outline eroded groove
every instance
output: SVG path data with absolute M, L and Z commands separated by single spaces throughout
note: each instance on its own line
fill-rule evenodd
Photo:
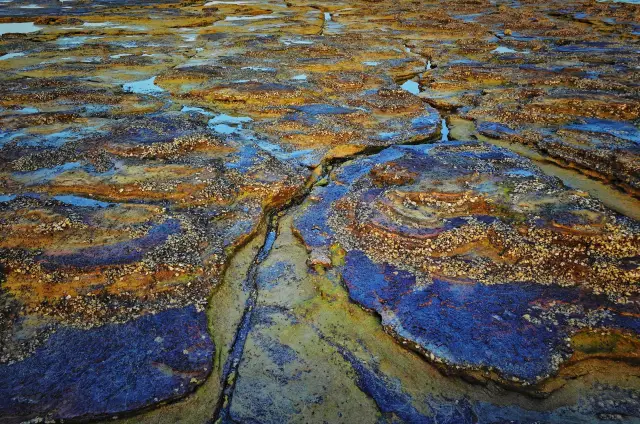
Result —
M 277 219 L 277 215 L 271 215 L 267 225 L 267 233 L 265 241 L 263 245 L 258 252 L 244 281 L 243 290 L 249 290 L 249 295 L 245 303 L 241 321 L 236 332 L 230 353 L 223 368 L 222 377 L 222 389 L 218 403 L 214 411 L 214 416 L 212 421 L 216 423 L 224 423 L 233 422 L 229 414 L 229 410 L 233 397 L 238 367 L 241 362 L 247 337 L 251 328 L 251 323 L 252 313 L 258 297 L 258 289 L 256 283 L 256 276 L 257 268 L 264 260 L 268 256 L 277 235 L 278 224 Z

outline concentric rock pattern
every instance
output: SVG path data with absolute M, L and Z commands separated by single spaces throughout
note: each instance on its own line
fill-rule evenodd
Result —
M 343 276 L 351 298 L 366 308 L 377 311 L 391 331 L 431 357 L 456 365 L 495 369 L 507 379 L 532 383 L 550 375 L 570 353 L 566 339 L 581 329 L 612 329 L 635 337 L 640 324 L 635 315 L 634 301 L 638 296 L 638 269 L 635 263 L 640 233 L 637 223 L 611 213 L 595 201 L 563 187 L 514 154 L 484 144 L 451 142 L 438 145 L 395 147 L 366 158 L 354 160 L 336 171 L 329 186 L 315 189 L 311 196 L 318 197 L 297 220 L 295 226 L 312 252 L 312 262 L 331 265 L 331 256 L 344 250 Z

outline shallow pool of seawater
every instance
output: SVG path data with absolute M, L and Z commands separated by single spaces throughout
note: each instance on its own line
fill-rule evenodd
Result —
M 220 134 L 227 135 L 235 133 L 242 131 L 243 127 L 242 124 L 247 123 L 252 121 L 252 118 L 248 117 L 240 117 L 232 116 L 224 114 L 220 114 L 212 118 L 208 122 L 208 126 L 214 131 Z
M 58 196 L 54 196 L 54 199 L 66 204 L 74 206 L 82 207 L 99 208 L 105 208 L 109 206 L 114 205 L 112 203 L 104 202 L 89 198 L 79 196 L 71 195 L 60 195 Z
M 199 107 L 195 107 L 184 105 L 181 110 L 182 113 L 188 113 L 186 114 L 195 113 L 201 114 L 207 116 L 213 116 L 213 113 L 210 112 L 204 109 Z
M 81 46 L 89 41 L 104 38 L 97 36 L 79 36 L 73 37 L 62 37 L 56 40 L 56 43 L 62 48 L 60 49 L 65 49 L 76 48 Z
M 518 51 L 504 46 L 500 46 L 498 47 L 492 51 L 493 53 L 502 54 L 527 54 L 530 52 L 526 51 Z
M 446 119 L 442 119 L 441 122 L 441 141 L 449 141 L 449 134 L 450 132 L 447 124 Z
M 35 25 L 34 22 L 23 22 L 19 23 L 0 23 L 0 36 L 4 34 L 11 33 L 29 33 L 38 31 L 42 28 Z
M 217 125 L 210 126 L 213 131 L 219 134 L 227 135 L 232 134 L 241 130 L 241 128 L 237 126 L 233 126 L 225 124 L 215 124 Z
M 236 125 L 251 122 L 252 118 L 248 117 L 244 117 L 232 116 L 224 114 L 220 114 L 209 120 L 209 125 L 222 124 L 227 124 Z
M 341 32 L 344 26 L 341 24 L 334 21 L 332 13 L 324 12 L 324 26 L 323 33 L 333 33 L 333 34 Z
M 412 80 L 408 80 L 402 84 L 401 88 L 408 92 L 412 94 L 417 95 L 419 94 L 420 90 L 418 82 Z
M 128 92 L 139 94 L 157 94 L 165 91 L 165 90 L 155 84 L 156 76 L 143 80 L 135 81 L 123 84 L 123 91 Z
M 25 53 L 21 52 L 15 52 L 13 53 L 8 53 L 1 56 L 0 57 L 0 61 L 7 60 L 19 57 L 22 57 L 26 55 Z

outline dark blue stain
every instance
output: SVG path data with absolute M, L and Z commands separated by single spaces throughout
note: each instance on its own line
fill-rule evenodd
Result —
M 125 127 L 120 127 L 116 133 L 112 135 L 112 142 L 116 142 L 145 144 L 164 143 L 173 141 L 176 138 L 193 134 L 206 132 L 206 125 L 194 117 L 180 113 L 164 113 L 156 115 L 140 118 L 135 120 Z
M 262 333 L 258 332 L 253 335 L 254 341 L 269 357 L 274 364 L 281 368 L 297 359 L 296 351 L 290 347 L 281 343 L 276 339 Z
M 357 384 L 360 389 L 374 400 L 379 409 L 383 413 L 392 413 L 401 418 L 404 422 L 411 423 L 426 423 L 424 424 L 436 423 L 434 417 L 429 417 L 422 414 L 413 406 L 411 397 L 407 394 L 396 384 L 394 385 L 375 370 L 370 369 L 366 366 L 350 352 L 340 347 L 335 346 L 339 352 L 352 367 L 357 376 Z M 464 422 L 458 421 L 454 422 L 464 424 Z
M 170 235 L 178 233 L 180 229 L 180 224 L 178 220 L 174 219 L 169 219 L 163 223 L 153 227 L 149 231 L 145 236 L 133 240 L 102 246 L 90 247 L 69 255 L 54 255 L 42 256 L 38 259 L 42 260 L 44 266 L 51 269 L 54 268 L 67 266 L 80 267 L 89 267 L 131 263 L 141 260 L 146 252 L 151 249 L 164 243 Z
M 478 422 L 485 424 L 521 424 L 544 423 L 567 423 L 578 424 L 596 422 L 636 422 L 640 412 L 640 398 L 637 390 L 629 389 L 623 389 L 600 384 L 596 384 L 594 393 L 581 394 L 580 399 L 576 405 L 570 406 L 562 406 L 551 411 L 542 411 L 528 410 L 515 405 L 498 405 L 486 402 L 477 402 L 473 404 L 474 413 L 478 416 Z M 619 417 L 609 420 L 605 416 L 614 417 Z
M 153 315 L 148 315 L 124 324 L 110 324 L 90 330 L 63 328 L 57 331 L 33 354 L 22 362 L 0 365 L 0 422 L 19 421 L 23 418 L 48 414 L 54 419 L 85 418 L 106 415 L 137 409 L 154 403 L 183 395 L 193 388 L 192 378 L 203 379 L 209 374 L 213 356 L 214 346 L 207 332 L 207 321 L 204 312 L 197 312 L 194 306 L 179 309 L 172 309 Z
M 378 226 L 383 227 L 390 232 L 415 236 L 434 236 L 443 232 L 455 229 L 469 224 L 470 217 L 455 217 L 447 219 L 443 219 L 440 224 L 431 228 L 427 227 L 423 227 L 417 228 L 397 223 L 386 215 L 377 215 L 370 220 Z M 473 218 L 477 221 L 488 225 L 499 220 L 498 218 L 486 215 L 474 215 Z
M 304 235 L 306 244 L 313 247 L 329 245 L 332 239 L 332 231 L 327 224 L 330 206 L 332 202 L 343 196 L 346 192 L 347 188 L 332 184 L 324 189 L 314 189 L 313 195 L 318 195 L 323 198 L 320 202 L 309 205 L 304 214 L 298 217 L 295 221 L 295 225 Z
M 373 364 L 366 364 L 360 360 L 351 352 L 339 346 L 334 346 L 338 351 L 351 366 L 357 376 L 356 383 L 360 389 L 374 400 L 381 413 L 386 414 L 393 414 L 406 423 L 425 424 L 470 424 L 478 422 L 471 404 L 465 399 L 454 400 L 436 399 L 428 399 L 426 403 L 432 414 L 424 415 L 414 407 L 414 400 L 410 395 L 403 391 L 399 381 L 391 380 L 386 376 Z
M 584 318 L 589 311 L 606 308 L 611 312 L 594 325 L 638 332 L 640 321 L 632 316 L 619 314 L 606 298 L 591 295 L 576 288 L 567 288 L 529 283 L 514 283 L 491 285 L 476 283 L 453 283 L 435 279 L 431 285 L 418 287 L 412 274 L 389 265 L 374 263 L 359 250 L 347 253 L 344 277 L 351 298 L 356 302 L 381 314 L 385 325 L 389 325 L 401 336 L 417 343 L 440 358 L 460 365 L 493 367 L 509 378 L 513 376 L 530 381 L 551 372 L 552 355 L 567 355 L 564 339 L 576 329 L 571 320 Z M 539 319 L 551 301 L 580 306 L 564 315 L 556 315 L 556 324 L 534 323 L 523 317 L 528 314 L 533 319 Z

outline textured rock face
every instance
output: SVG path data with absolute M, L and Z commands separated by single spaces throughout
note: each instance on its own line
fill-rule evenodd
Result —
M 53 335 L 27 359 L 2 367 L 0 377 L 4 383 L 1 390 L 3 399 L 2 410 L 4 419 L 51 415 L 61 419 L 109 415 L 146 406 L 150 399 L 171 399 L 204 380 L 211 371 L 213 346 L 206 327 L 206 317 L 192 306 L 181 309 L 172 309 L 153 315 L 147 315 L 124 324 L 108 324 L 94 330 L 62 329 Z
M 611 213 L 596 202 L 563 187 L 514 154 L 482 144 L 451 142 L 447 144 L 390 148 L 367 158 L 354 160 L 335 172 L 329 185 L 315 189 L 312 195 L 318 199 L 296 221 L 296 230 L 317 257 L 330 257 L 334 251 L 344 251 L 343 276 L 351 298 L 366 308 L 377 311 L 393 333 L 411 343 L 430 357 L 456 365 L 494 369 L 506 379 L 533 383 L 555 372 L 560 363 L 570 356 L 566 339 L 582 328 L 603 329 L 636 335 L 640 323 L 635 317 L 635 306 L 628 301 L 638 298 L 638 269 L 633 264 L 638 253 L 639 229 L 637 223 Z
M 0 2 L 0 422 L 129 418 L 129 422 L 506 422 L 577 422 L 639 418 L 639 260 L 640 254 L 638 49 L 640 8 L 633 4 L 583 1 L 522 2 L 396 1 L 287 2 L 273 1 L 14 1 Z

